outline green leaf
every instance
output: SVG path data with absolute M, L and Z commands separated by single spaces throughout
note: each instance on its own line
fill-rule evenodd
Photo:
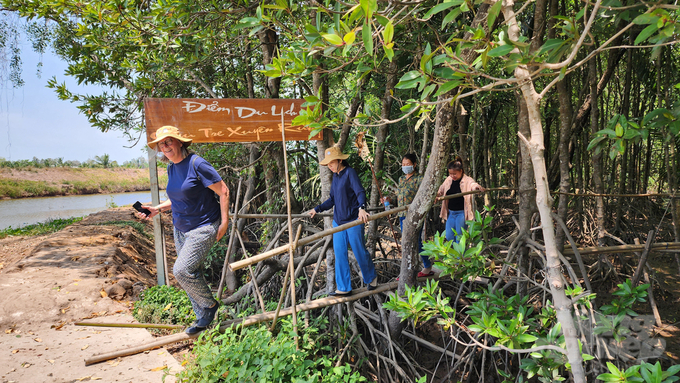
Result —
M 632 128 L 630 128 L 626 130 L 623 136 L 623 139 L 628 140 L 632 139 L 640 135 L 641 134 L 639 130 Z
M 372 18 L 373 14 L 377 9 L 377 1 L 375 0 L 360 0 L 360 5 L 363 10 L 367 20 Z
M 550 39 L 543 44 L 539 52 L 539 55 L 541 55 L 552 51 L 558 49 L 566 43 L 567 42 L 561 39 Z
M 538 338 L 535 336 L 528 334 L 522 334 L 517 337 L 518 342 L 527 343 L 535 342 Z
M 449 23 L 455 19 L 462 11 L 460 7 L 452 10 L 446 15 L 442 22 L 442 28 L 443 28 Z
M 487 17 L 487 24 L 489 31 L 491 31 L 496 19 L 500 13 L 502 6 L 502 1 L 498 1 L 489 9 Z
M 617 137 L 622 137 L 624 133 L 624 129 L 622 125 L 619 123 L 617 123 L 615 127 L 615 133 Z
M 322 34 L 322 37 L 328 42 L 336 46 L 343 45 L 343 39 L 339 36 L 336 34 Z
M 451 80 L 453 81 L 449 81 L 442 85 L 440 85 L 439 89 L 435 95 L 436 96 L 442 95 L 459 86 L 462 82 L 461 80 Z
M 372 28 L 370 22 L 366 21 L 363 26 L 362 33 L 362 37 L 365 49 L 367 53 L 371 56 L 373 56 L 374 50 L 373 45 Z
M 514 46 L 507 44 L 499 46 L 498 46 L 490 50 L 487 55 L 490 57 L 498 57 L 503 56 L 509 53 L 514 49 Z
M 656 24 L 656 23 L 660 16 L 647 13 L 638 16 L 633 20 L 633 24 L 641 25 Z
M 343 37 L 343 41 L 348 45 L 349 45 L 353 44 L 356 38 L 355 32 L 354 31 L 350 31 Z
M 391 19 L 385 27 L 382 33 L 383 35 L 383 39 L 385 44 L 389 44 L 392 41 L 394 33 L 394 28 Z
M 656 32 L 659 28 L 656 24 L 652 24 L 648 26 L 641 32 L 640 33 L 635 40 L 634 44 L 637 45 L 642 42 L 644 41 Z
M 596 379 L 601 380 L 607 382 L 619 382 L 621 381 L 619 377 L 620 376 L 604 373 L 606 374 L 602 374 L 598 375 Z
M 643 118 L 643 122 L 641 123 L 646 126 L 649 122 L 653 120 L 659 116 L 664 116 L 664 118 L 666 114 L 670 115 L 671 113 L 668 109 L 662 108 L 658 108 L 649 113 Z
M 454 6 L 460 5 L 463 1 L 461 0 L 455 0 L 457 1 L 453 1 L 441 3 L 430 9 L 423 17 L 426 21 L 434 15 L 441 12 Z

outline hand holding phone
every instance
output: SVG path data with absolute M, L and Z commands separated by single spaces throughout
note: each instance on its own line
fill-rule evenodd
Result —
M 151 211 L 147 209 L 142 207 L 142 204 L 138 201 L 133 204 L 133 208 L 139 212 L 144 214 L 148 216 L 151 214 Z

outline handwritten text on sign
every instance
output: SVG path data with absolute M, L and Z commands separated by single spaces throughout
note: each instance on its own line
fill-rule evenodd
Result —
M 304 100 L 268 99 L 168 99 L 152 98 L 145 101 L 147 136 L 148 141 L 154 140 L 156 130 L 162 126 L 171 125 L 177 127 L 184 137 L 190 138 L 195 142 L 235 142 L 282 141 L 281 129 L 282 115 L 285 124 L 286 140 L 308 140 L 311 129 L 303 126 L 291 126 L 292 119 L 299 115 Z M 310 139 L 321 139 L 318 135 Z

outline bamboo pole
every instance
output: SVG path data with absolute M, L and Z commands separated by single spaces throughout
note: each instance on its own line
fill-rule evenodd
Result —
M 126 328 L 147 328 L 170 329 L 178 329 L 183 328 L 186 326 L 178 325 L 159 324 L 137 323 L 106 323 L 84 322 L 77 322 L 73 325 L 80 326 L 107 327 Z
M 265 305 L 257 282 L 256 277 L 251 265 L 248 266 L 250 276 L 251 274 L 251 279 L 253 283 L 254 290 L 260 304 L 261 309 L 264 313 L 265 309 Z M 236 234 L 240 243 L 242 250 L 246 259 L 248 258 L 248 254 L 244 244 L 244 242 L 239 231 L 237 229 Z
M 657 327 L 662 327 L 663 324 L 660 315 L 656 301 L 653 294 L 653 284 L 652 284 L 647 271 L 646 268 L 646 264 L 642 266 L 645 268 L 643 275 L 645 283 L 649 285 L 647 289 L 649 301 L 655 320 Z M 640 244 L 638 237 L 634 239 L 635 244 Z M 642 258 L 642 254 L 637 252 L 635 253 L 638 257 Z
M 153 342 L 134 347 L 101 354 L 95 355 L 85 360 L 85 365 L 87 366 L 108 360 L 126 356 L 132 355 L 174 343 L 195 338 L 197 338 L 199 334 L 189 335 L 184 332 L 158 338 Z
M 636 287 L 636 286 L 640 279 L 644 270 L 644 266 L 646 265 L 648 256 L 650 252 L 650 249 L 653 244 L 656 232 L 653 228 L 653 230 L 649 231 L 646 243 L 643 251 L 640 257 L 638 266 L 636 270 L 632 279 L 632 284 L 631 282 L 632 287 Z
M 296 303 L 296 299 L 294 254 L 301 231 L 302 225 L 298 226 L 298 231 L 293 242 L 292 211 L 291 202 L 290 181 L 289 170 L 287 160 L 287 156 L 284 113 L 282 107 L 281 114 L 281 123 L 282 145 L 285 175 L 287 210 L 287 217 L 289 237 L 289 243 L 293 245 L 289 247 L 289 260 L 290 282 L 291 304 L 292 309 L 294 338 L 296 350 L 299 350 L 299 337 L 297 325 L 297 314 L 295 309 Z M 283 286 L 283 290 L 285 290 L 285 286 Z
M 643 251 L 646 246 L 642 244 L 640 245 L 624 245 L 618 246 L 596 247 L 587 247 L 578 249 L 581 254 L 582 255 L 609 253 L 614 253 L 618 252 L 621 253 Z M 655 251 L 675 249 L 680 249 L 680 242 L 665 242 L 661 243 L 654 243 L 651 247 L 651 251 Z M 564 249 L 564 255 L 574 255 L 573 250 L 569 249 Z
M 234 234 L 236 230 L 236 221 L 238 217 L 238 213 L 240 197 L 241 190 L 242 178 L 239 178 L 239 182 L 237 190 L 237 195 L 235 205 L 234 214 L 234 218 L 232 221 L 232 225 L 227 251 L 224 262 L 220 281 L 217 294 L 217 301 L 220 302 L 221 301 L 222 293 L 227 272 L 229 263 L 229 259 L 231 254 L 234 240 Z
M 237 270 L 262 261 L 285 252 L 290 248 L 291 244 L 287 244 L 252 257 L 246 260 L 243 260 L 230 264 L 231 270 Z M 339 232 L 358 225 L 364 224 L 364 222 L 360 220 L 356 220 L 351 222 L 341 225 L 331 229 L 325 230 L 307 237 L 301 238 L 298 243 L 299 246 L 303 246 L 332 234 Z M 383 218 L 388 216 L 408 209 L 408 205 L 406 205 L 368 216 L 369 221 Z
M 369 291 L 365 288 L 357 289 L 356 292 L 348 296 L 332 296 L 297 305 L 296 312 L 303 312 L 338 304 L 355 301 L 372 295 L 393 290 L 397 288 L 399 282 L 395 282 L 379 285 L 375 290 Z M 240 318 L 223 322 L 220 324 L 219 331 L 223 332 L 229 327 L 233 325 L 240 325 L 244 327 L 275 319 L 275 311 L 270 312 L 253 315 L 245 318 Z M 280 310 L 279 317 L 292 315 L 292 307 Z
M 280 297 L 270 329 L 272 332 L 275 328 L 276 322 L 283 304 L 285 296 L 286 287 L 288 280 L 289 276 L 291 276 L 294 271 L 288 266 L 286 272 L 282 286 Z M 296 243 L 299 238 L 301 231 L 301 227 L 298 227 L 298 230 L 296 234 Z M 292 278 L 294 281 L 294 276 Z

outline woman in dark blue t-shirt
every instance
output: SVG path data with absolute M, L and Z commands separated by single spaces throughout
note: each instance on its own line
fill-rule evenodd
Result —
M 219 306 L 205 280 L 201 271 L 202 265 L 212 246 L 225 235 L 228 225 L 229 190 L 217 172 L 206 160 L 188 151 L 187 147 L 191 144 L 192 140 L 181 136 L 179 130 L 172 126 L 163 126 L 156 131 L 156 139 L 147 145 L 163 154 L 163 160 L 168 161 L 168 182 L 166 190 L 169 199 L 157 206 L 142 206 L 152 212 L 148 216 L 140 212 L 142 218 L 151 218 L 162 211 L 172 209 L 175 242 L 177 258 L 173 268 L 173 274 L 188 295 L 197 318 L 196 322 L 186 330 L 187 334 L 192 335 L 206 329 L 213 320 Z M 219 203 L 215 198 L 215 193 L 220 198 Z
M 355 170 L 349 166 L 345 160 L 349 156 L 344 154 L 336 147 L 331 147 L 325 151 L 325 158 L 318 164 L 326 166 L 334 173 L 329 198 L 324 202 L 308 212 L 312 218 L 317 213 L 334 208 L 333 221 L 333 228 L 359 219 L 365 223 L 370 215 L 365 211 L 366 205 L 365 191 L 362 186 Z M 328 294 L 335 296 L 350 295 L 352 291 L 350 267 L 348 257 L 348 244 L 350 245 L 361 270 L 363 280 L 368 286 L 368 290 L 373 290 L 377 285 L 377 276 L 373 262 L 365 247 L 364 240 L 364 225 L 362 224 L 333 234 L 333 244 L 335 255 L 335 270 L 337 290 Z

